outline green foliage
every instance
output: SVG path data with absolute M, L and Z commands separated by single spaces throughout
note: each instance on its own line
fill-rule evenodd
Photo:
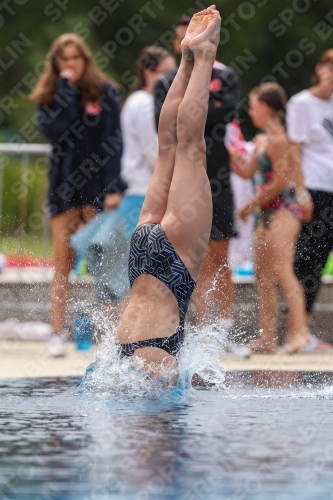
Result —
M 7 235 L 19 235 L 22 231 L 32 236 L 40 236 L 43 231 L 44 222 L 46 218 L 46 211 L 45 202 L 47 181 L 46 176 L 45 162 L 31 158 L 27 171 L 23 173 L 20 159 L 14 156 L 6 156 L 3 160 L 3 166 L 2 211 L 1 224 L 2 236 Z
M 22 168 L 22 158 L 14 156 L 2 156 L 1 169 L 2 181 L 0 181 L 1 197 L 1 214 L 0 218 L 1 224 L 0 253 L 11 254 L 29 254 L 37 256 L 46 257 L 51 255 L 52 249 L 46 205 L 47 174 L 47 158 L 31 156 L 26 170 Z
M 39 235 L 24 235 L 23 237 L 16 235 L 11 236 L 2 236 L 0 240 L 0 253 L 7 255 L 18 255 L 41 258 L 45 259 L 53 256 L 53 249 L 51 239 L 49 234 L 45 239 Z
M 76 31 L 86 39 L 102 69 L 120 83 L 124 94 L 128 89 L 128 82 L 135 71 L 135 62 L 141 47 L 157 43 L 171 49 L 170 42 L 173 24 L 182 14 L 190 14 L 206 5 L 200 0 L 106 0 L 102 1 L 94 0 L 65 0 L 47 3 L 40 0 L 27 0 L 18 4 L 12 2 L 12 12 L 2 9 L 4 18 L 1 33 L 0 59 L 8 65 L 13 62 L 4 73 L 5 77 L 1 79 L 0 99 L 12 92 L 14 109 L 7 109 L 8 101 L 1 107 L 4 117 L 0 116 L 0 124 L 16 132 L 31 119 L 34 112 L 34 105 L 27 100 L 29 89 L 22 80 L 29 72 L 37 79 L 49 47 L 54 38 L 65 32 Z M 310 78 L 318 56 L 333 44 L 333 34 L 313 30 L 319 23 L 325 21 L 331 28 L 332 16 L 324 19 L 332 10 L 331 0 L 281 0 L 277 2 L 266 0 L 216 0 L 224 20 L 218 57 L 227 64 L 234 65 L 242 80 L 243 95 L 247 95 L 250 90 L 269 74 L 275 77 L 286 89 L 289 96 L 310 84 Z M 15 49 L 15 41 L 23 34 L 29 46 Z M 21 134 L 21 141 L 36 142 L 42 138 Z M 21 97 L 12 89 L 20 83 Z M 280 71 L 272 71 L 279 62 L 282 66 Z M 250 131 L 247 121 L 245 127 Z

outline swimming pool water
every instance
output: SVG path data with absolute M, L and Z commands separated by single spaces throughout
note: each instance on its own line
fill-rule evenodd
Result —
M 145 398 L 117 400 L 103 396 L 99 398 L 76 395 L 74 387 L 78 379 L 72 378 L 1 380 L 0 417 L 1 428 L 0 499 L 48 500 L 53 499 L 105 500 L 110 499 L 241 500 L 245 499 L 268 500 L 328 500 L 333 498 L 333 374 L 254 372 L 229 372 L 226 377 L 226 388 L 218 391 L 196 390 L 182 396 L 177 393 L 155 399 Z

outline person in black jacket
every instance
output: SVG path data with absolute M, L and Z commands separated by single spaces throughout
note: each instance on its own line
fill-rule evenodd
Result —
M 49 177 L 48 200 L 54 249 L 55 270 L 51 290 L 53 336 L 49 343 L 50 355 L 57 356 L 65 354 L 65 343 L 67 339 L 67 333 L 64 329 L 66 307 L 69 291 L 68 275 L 73 265 L 75 256 L 70 244 L 70 237 L 82 223 L 91 220 L 102 208 L 109 210 L 118 206 L 121 200 L 121 194 L 127 186 L 120 176 L 120 162 L 122 151 L 119 105 L 116 89 L 103 73 L 99 71 L 92 57 L 91 52 L 82 38 L 72 33 L 59 36 L 52 45 L 48 55 L 44 72 L 31 95 L 38 105 L 36 124 L 41 132 L 52 143 L 52 151 L 49 168 Z
M 213 67 L 210 86 L 209 104 L 205 132 L 207 163 L 207 172 L 210 182 L 213 199 L 213 215 L 210 242 L 200 272 L 195 298 L 198 320 L 200 324 L 211 324 L 214 319 L 214 312 L 217 313 L 217 324 L 220 332 L 226 335 L 232 326 L 233 322 L 234 288 L 231 279 L 231 273 L 228 262 L 228 253 L 229 239 L 236 236 L 234 200 L 230 182 L 230 169 L 228 152 L 224 144 L 224 138 L 226 125 L 237 117 L 237 107 L 240 100 L 240 86 L 239 79 L 234 70 L 216 61 Z M 156 126 L 158 126 L 160 112 L 165 98 L 178 70 L 176 70 L 160 77 L 154 89 Z M 185 35 L 190 18 L 183 17 L 176 23 L 173 47 L 175 54 L 181 54 L 180 44 Z

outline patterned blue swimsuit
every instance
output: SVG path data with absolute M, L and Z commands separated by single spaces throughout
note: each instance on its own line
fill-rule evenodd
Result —
M 128 344 L 121 344 L 121 352 L 123 356 L 131 356 L 137 348 L 150 346 L 162 349 L 174 356 L 178 354 L 184 339 L 184 329 L 185 317 L 189 304 L 192 293 L 196 284 L 183 262 L 178 255 L 168 238 L 160 224 L 149 223 L 139 226 L 135 231 L 132 237 L 129 259 L 129 278 L 131 286 L 136 278 L 142 274 L 149 274 L 157 278 L 168 287 L 175 296 L 178 304 L 180 319 L 180 323 L 175 333 L 169 337 L 148 339 Z

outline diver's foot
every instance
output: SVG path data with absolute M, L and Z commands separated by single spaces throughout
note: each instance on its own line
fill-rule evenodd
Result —
M 189 28 L 192 22 L 193 27 L 190 31 L 188 36 L 189 36 L 188 48 L 195 54 L 209 50 L 215 53 L 219 42 L 220 36 L 221 17 L 214 5 L 207 9 L 196 14 L 192 17 Z M 187 33 L 185 37 L 186 39 Z
M 205 31 L 207 27 L 208 18 L 207 13 L 208 15 L 208 9 L 203 10 L 197 13 L 192 17 L 190 22 L 187 28 L 185 36 L 181 43 L 182 52 L 185 56 L 189 55 L 193 56 L 193 52 L 189 49 L 189 45 L 190 41 L 198 35 Z M 211 6 L 214 7 L 216 6 Z
M 190 41 L 196 36 L 203 32 L 207 28 L 207 23 L 203 22 L 207 13 L 207 9 L 195 14 L 192 18 L 187 28 L 185 36 L 181 42 L 182 56 L 192 61 L 194 57 L 193 53 L 189 46 Z

